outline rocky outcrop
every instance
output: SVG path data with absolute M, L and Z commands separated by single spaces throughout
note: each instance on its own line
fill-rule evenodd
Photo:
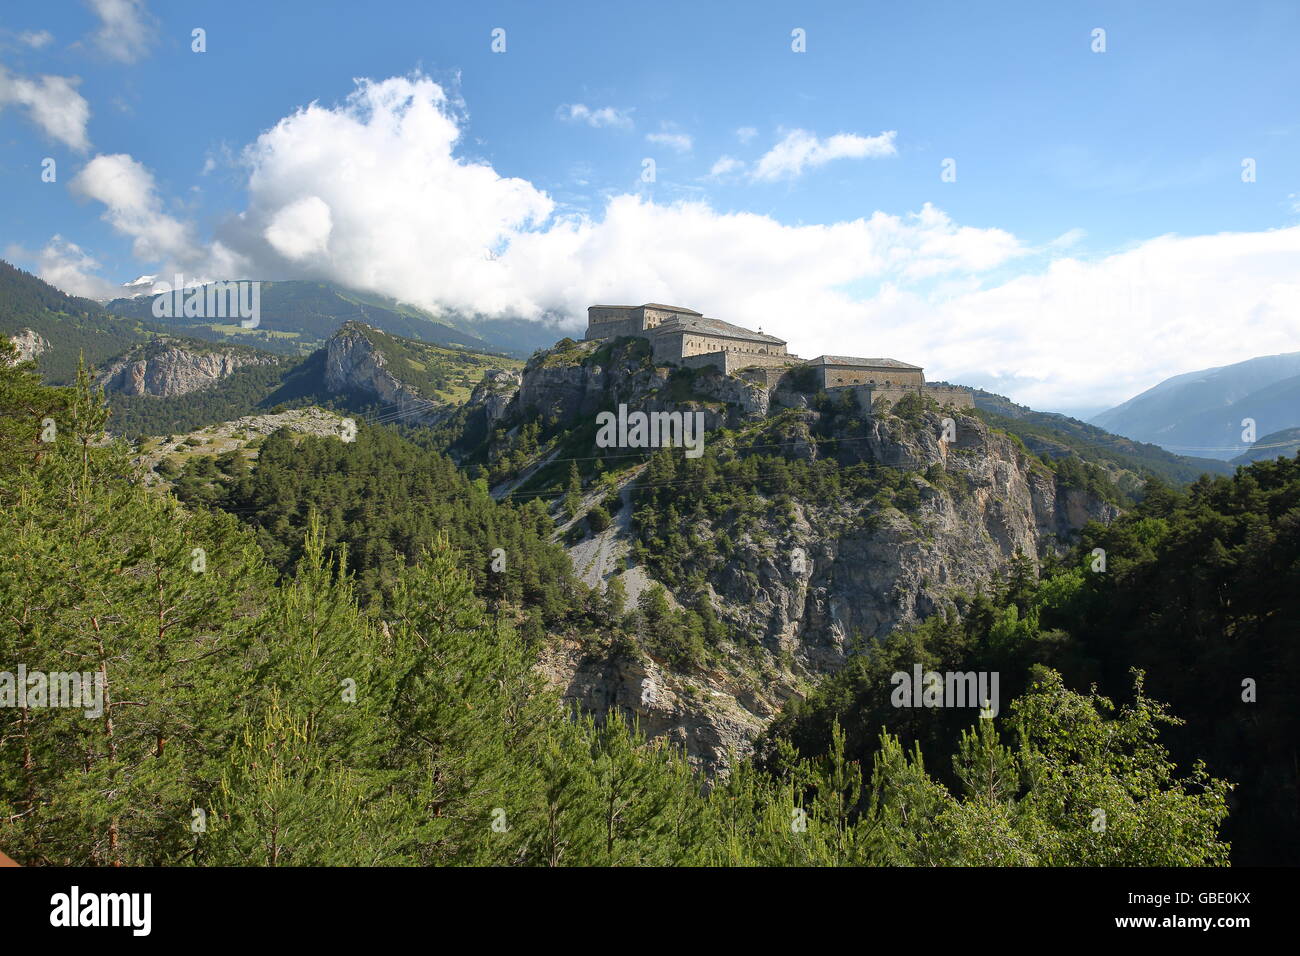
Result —
M 1088 521 L 1112 521 L 1118 510 L 1080 488 L 1059 485 L 1055 473 L 1017 440 L 971 414 L 934 405 L 897 414 L 891 409 L 827 408 L 787 376 L 727 375 L 713 368 L 678 370 L 654 366 L 642 342 L 572 342 L 530 360 L 507 407 L 494 406 L 508 432 L 536 414 L 562 428 L 587 428 L 596 413 L 623 403 L 643 411 L 703 410 L 710 441 L 738 441 L 743 432 L 766 454 L 807 461 L 833 454 L 841 469 L 881 469 L 881 493 L 813 500 L 794 495 L 782 504 L 756 495 L 742 518 L 732 512 L 691 517 L 690 533 L 703 543 L 725 536 L 726 546 L 687 553 L 675 569 L 677 581 L 704 581 L 703 591 L 667 595 L 671 606 L 695 607 L 702 596 L 739 640 L 722 642 L 707 674 L 675 669 L 639 648 L 581 648 L 565 638 L 547 651 L 541 668 L 565 696 L 597 715 L 617 706 L 653 735 L 675 740 L 701 766 L 722 770 L 733 752 L 740 754 L 787 700 L 844 665 L 855 642 L 876 639 L 954 606 L 954 595 L 986 589 L 1018 552 L 1034 560 L 1058 549 Z M 558 528 L 578 575 L 593 588 L 619 577 L 631 602 L 653 582 L 653 565 L 635 565 L 632 548 L 637 469 L 623 476 L 622 505 L 600 533 L 583 535 L 584 517 L 564 520 Z M 608 496 L 608 488 L 592 488 L 577 514 L 582 515 Z M 536 461 L 556 452 L 544 446 Z
M 942 441 L 942 416 L 929 411 L 915 427 L 902 427 L 898 419 L 871 417 L 861 440 L 839 452 L 847 460 L 871 461 L 904 471 L 916 503 L 905 508 L 873 500 L 795 501 L 793 521 L 762 523 L 758 529 L 734 536 L 730 561 L 709 580 L 718 608 L 746 633 L 755 634 L 773 652 L 789 654 L 810 671 L 823 672 L 842 664 L 845 649 L 854 638 L 875 638 L 922 619 L 949 604 L 954 591 L 974 592 L 987 584 L 1017 552 L 1034 559 L 1060 547 L 1088 521 L 1110 522 L 1119 510 L 1080 489 L 1058 487 L 1054 474 L 1008 437 L 989 428 L 976 417 L 955 416 L 956 441 Z M 817 446 L 794 430 L 786 438 L 785 453 L 814 455 Z
M 725 673 L 681 674 L 647 657 L 623 658 L 594 654 L 568 639 L 549 645 L 544 652 L 538 669 L 547 680 L 560 688 L 565 698 L 590 714 L 602 715 L 615 708 L 634 717 L 637 726 L 651 738 L 664 738 L 683 749 L 694 763 L 725 774 L 733 757 L 749 753 L 752 741 L 763 729 L 767 721 L 759 714 L 773 712 L 783 698 L 772 692 L 762 704 Z
M 466 403 L 467 410 L 481 410 L 486 423 L 490 426 L 503 418 L 511 402 L 519 391 L 522 379 L 520 371 L 492 369 L 486 372 L 482 381 L 475 387 Z
M 769 392 L 763 384 L 726 375 L 711 367 L 696 369 L 672 369 L 652 364 L 647 344 L 640 340 L 623 340 L 614 344 L 592 341 L 572 344 L 571 348 L 543 353 L 526 364 L 513 398 L 498 418 L 518 421 L 535 411 L 544 418 L 573 423 L 620 404 L 649 413 L 664 411 L 702 412 L 707 430 L 765 418 L 769 408 Z
M 120 357 L 108 363 L 98 376 L 98 381 L 107 393 L 169 397 L 183 395 L 213 386 L 244 366 L 278 363 L 278 358 L 250 349 L 227 349 L 192 346 L 161 336 L 148 343 L 134 347 Z
M 509 411 L 512 416 L 523 416 L 534 410 L 546 418 L 570 421 L 592 416 L 614 403 L 635 401 L 659 389 L 668 380 L 668 370 L 656 367 L 649 361 L 647 345 L 639 341 L 630 343 L 621 348 L 601 348 L 599 342 L 581 342 L 568 350 L 546 353 L 528 363 L 522 375 L 520 387 Z
M 50 343 L 32 329 L 24 329 L 9 338 L 10 343 L 14 345 L 18 353 L 16 361 L 21 362 L 34 360 L 51 348 Z
M 423 397 L 417 388 L 398 379 L 387 366 L 387 359 L 368 337 L 365 325 L 348 321 L 327 341 L 324 384 L 329 392 L 337 394 L 359 393 L 374 398 L 383 406 L 386 420 L 411 423 L 432 424 L 442 420 L 448 411 L 446 403 Z

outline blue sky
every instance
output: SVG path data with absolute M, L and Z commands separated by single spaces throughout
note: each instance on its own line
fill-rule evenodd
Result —
M 73 291 L 95 294 L 143 274 L 242 272 L 255 278 L 318 276 L 375 288 L 430 307 L 577 319 L 587 301 L 671 299 L 783 335 L 800 355 L 842 350 L 919 361 L 931 375 L 994 388 L 1041 407 L 1105 406 L 1177 372 L 1297 347 L 1297 224 L 1300 220 L 1299 4 L 1115 3 L 703 4 L 327 4 L 56 0 L 9 6 L 0 25 L 0 253 Z M 393 84 L 365 103 L 353 99 L 356 80 Z M 329 173 L 353 162 L 364 184 L 344 189 Z M 207 52 L 191 52 L 192 28 L 206 30 Z M 45 157 L 57 161 L 57 182 L 40 181 Z M 941 162 L 955 159 L 956 182 L 940 181 Z M 791 51 L 793 29 L 806 31 L 806 52 Z M 505 53 L 491 50 L 493 28 L 505 29 Z M 1255 160 L 1255 182 L 1241 181 L 1244 158 Z M 1093 52 L 1093 29 L 1105 29 L 1105 53 Z M 655 160 L 655 181 L 641 180 L 645 159 Z M 422 101 L 436 116 L 416 123 Z M 317 102 L 316 119 L 295 113 Z

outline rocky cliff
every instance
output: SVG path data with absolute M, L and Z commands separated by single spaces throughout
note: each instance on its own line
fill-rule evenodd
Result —
M 9 338 L 10 343 L 14 345 L 18 352 L 17 361 L 32 361 L 51 348 L 50 343 L 32 329 L 24 329 Z
M 718 460 L 759 454 L 889 478 L 880 488 L 850 496 L 753 492 L 740 507 L 697 507 L 699 496 L 673 489 L 657 498 L 643 468 L 630 469 L 619 477 L 625 505 L 598 535 L 586 530 L 582 516 L 559 527 L 577 571 L 593 587 L 620 578 L 631 602 L 656 581 L 669 582 L 670 604 L 694 608 L 704 598 L 731 633 L 703 666 L 677 667 L 645 648 L 595 648 L 560 639 L 547 651 L 541 668 L 571 699 L 597 714 L 615 706 L 635 715 L 646 730 L 678 741 L 699 763 L 723 769 L 789 698 L 843 665 L 855 641 L 875 638 L 954 606 L 953 595 L 984 589 L 1018 552 L 1034 560 L 1059 547 L 1088 521 L 1110 522 L 1118 509 L 1081 488 L 1062 486 L 1053 470 L 1012 436 L 991 428 L 974 415 L 930 403 L 900 415 L 883 407 L 868 415 L 800 391 L 786 379 L 769 387 L 711 369 L 686 372 L 654 367 L 637 344 L 579 343 L 533 358 L 500 420 L 508 427 L 539 417 L 580 431 L 597 412 L 622 402 L 643 410 L 702 410 Z M 644 550 L 629 514 L 640 507 L 666 514 L 655 538 L 684 540 L 668 566 Z M 591 488 L 579 516 L 606 498 L 607 488 Z M 561 439 L 536 453 L 543 464 Z
M 276 357 L 245 348 L 218 348 L 159 336 L 150 342 L 135 346 L 121 356 L 107 363 L 97 376 L 106 393 L 168 397 L 183 395 L 213 386 L 227 378 L 239 368 L 250 365 L 274 364 L 279 361 Z
M 505 416 L 511 402 L 519 390 L 522 379 L 521 373 L 513 370 L 492 369 L 487 372 L 481 382 L 473 390 L 467 404 L 472 408 L 481 410 L 488 424 L 494 424 Z
M 433 424 L 445 417 L 448 410 L 446 404 L 423 396 L 418 388 L 399 379 L 388 366 L 388 357 L 372 342 L 365 325 L 348 321 L 326 342 L 325 387 L 332 394 L 358 393 L 372 398 L 383 406 L 386 420 Z

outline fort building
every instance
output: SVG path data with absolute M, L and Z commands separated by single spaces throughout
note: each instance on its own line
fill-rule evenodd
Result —
M 862 358 L 845 356 L 823 355 L 810 360 L 807 364 L 815 368 L 818 383 L 823 390 L 839 386 L 860 385 L 924 385 L 923 369 L 918 366 L 887 358 Z
M 638 305 L 594 305 L 589 307 L 586 340 L 631 336 L 649 340 L 654 362 L 694 368 L 714 366 L 727 375 L 744 369 L 763 370 L 762 377 L 772 388 L 787 370 L 798 367 L 813 368 L 818 386 L 825 391 L 852 390 L 856 400 L 869 412 L 878 397 L 893 402 L 911 390 L 932 396 L 944 403 L 973 408 L 973 396 L 969 389 L 950 386 L 926 386 L 922 367 L 892 359 L 826 355 L 809 360 L 789 353 L 786 342 L 777 337 L 705 316 L 693 309 L 657 303 Z
M 592 339 L 642 334 L 654 329 L 664 322 L 674 318 L 702 318 L 701 313 L 685 308 L 654 303 L 649 303 L 638 306 L 606 305 L 593 305 L 588 308 L 588 324 L 587 339 Z
M 637 336 L 650 340 L 655 361 L 680 364 L 682 359 L 722 352 L 762 358 L 787 356 L 786 343 L 777 337 L 754 331 L 716 319 L 704 317 L 701 313 L 681 307 L 651 303 L 637 306 L 594 305 L 590 307 L 586 340 L 622 336 Z M 789 357 L 788 365 L 802 361 L 797 357 Z

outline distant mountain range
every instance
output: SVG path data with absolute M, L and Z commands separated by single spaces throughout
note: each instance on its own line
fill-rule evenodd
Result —
M 390 334 L 443 346 L 525 358 L 539 348 L 547 348 L 564 334 L 556 323 L 515 318 L 495 318 L 448 313 L 441 315 L 379 295 L 345 289 L 329 283 L 307 281 L 261 282 L 261 319 L 257 329 L 243 329 L 236 319 L 162 318 L 153 315 L 154 296 L 148 294 L 117 298 L 105 303 L 69 295 L 0 259 L 0 333 L 10 338 L 29 328 L 47 342 L 59 361 L 47 357 L 41 368 L 50 384 L 66 384 L 75 370 L 76 356 L 83 351 L 88 362 L 97 365 L 159 331 L 226 344 L 248 345 L 275 354 L 304 356 L 319 348 L 347 321 L 357 321 Z
M 199 318 L 157 318 L 153 311 L 155 295 L 139 295 L 111 300 L 104 308 L 109 312 L 214 341 L 242 343 L 285 354 L 304 354 L 320 347 L 345 321 L 358 321 L 391 334 L 435 344 L 525 357 L 538 348 L 547 347 L 562 335 L 555 325 L 521 319 L 496 319 L 463 316 L 456 313 L 437 314 L 381 295 L 345 289 L 330 283 L 298 280 L 260 283 L 260 323 L 256 329 L 243 329 L 236 319 L 214 320 Z
M 1300 425 L 1300 351 L 1256 358 L 1234 364 L 1182 374 L 1164 381 L 1133 398 L 1090 419 L 1091 423 L 1111 432 L 1158 445 L 1178 454 L 1232 461 L 1248 453 L 1253 441 L 1243 440 L 1244 420 L 1253 420 L 1255 441 L 1262 444 L 1258 437 Z

